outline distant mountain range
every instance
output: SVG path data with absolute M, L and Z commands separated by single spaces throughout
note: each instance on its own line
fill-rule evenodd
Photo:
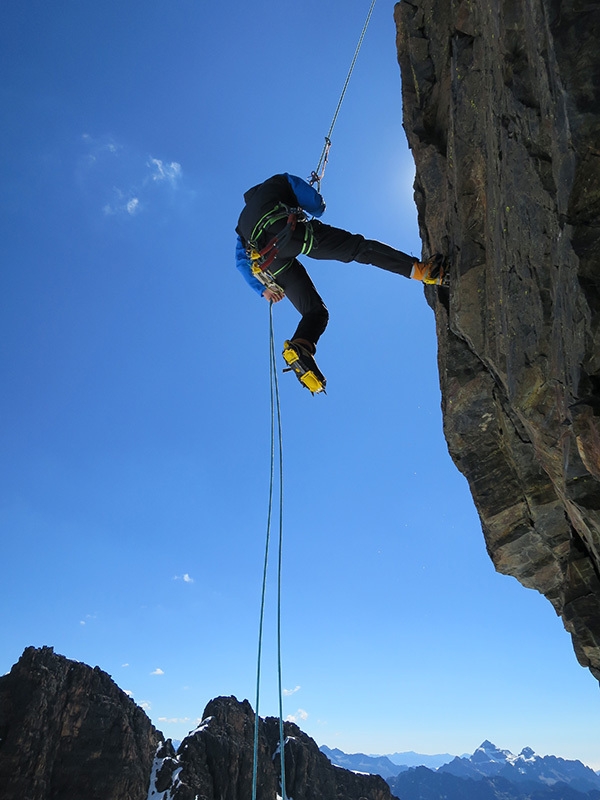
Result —
M 335 765 L 358 772 L 374 772 L 385 778 L 396 796 L 408 800 L 600 800 L 600 776 L 579 761 L 567 760 L 553 756 L 537 756 L 531 748 L 525 748 L 516 756 L 507 750 L 501 750 L 487 740 L 469 756 L 454 757 L 447 755 L 425 756 L 411 752 L 380 756 L 357 754 L 348 755 L 337 749 L 319 748 Z M 412 763 L 402 764 L 402 759 Z
M 507 750 L 500 750 L 493 744 L 486 740 L 469 758 L 456 758 L 440 767 L 438 771 L 448 773 L 458 777 L 479 779 L 483 777 L 501 776 L 514 783 L 529 781 L 539 782 L 547 786 L 563 783 L 578 791 L 600 790 L 600 777 L 591 769 L 585 766 L 579 761 L 567 760 L 553 756 L 537 756 L 531 748 L 524 748 L 517 757 Z
M 334 765 L 356 772 L 363 772 L 382 775 L 385 779 L 395 776 L 411 767 L 424 766 L 434 769 L 453 760 L 455 756 L 449 754 L 429 755 L 419 754 L 412 751 L 385 755 L 347 754 L 338 749 L 331 749 L 324 745 L 320 749 Z
M 449 754 L 438 754 L 432 755 L 420 754 L 413 751 L 399 752 L 386 755 L 394 764 L 409 767 L 424 766 L 431 769 L 435 769 L 453 760 L 456 756 Z

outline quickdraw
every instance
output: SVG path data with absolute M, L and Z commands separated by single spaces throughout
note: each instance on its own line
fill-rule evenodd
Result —
M 329 157 L 329 153 L 331 146 L 331 138 L 346 92 L 372 15 L 376 0 L 371 0 L 370 8 L 361 32 L 338 102 L 330 126 L 329 130 L 325 138 L 325 143 L 316 170 L 312 171 L 308 181 L 312 187 L 315 183 L 319 192 Z
M 272 292 L 276 294 L 283 294 L 284 292 L 283 288 L 276 282 L 275 278 L 269 270 L 263 268 L 257 263 L 251 263 L 251 269 L 252 273 L 257 280 L 264 286 Z
M 321 182 L 323 179 L 329 158 L 329 152 L 332 144 L 330 139 L 327 135 L 325 138 L 325 144 L 316 170 L 312 171 L 308 181 L 311 186 L 315 184 L 317 185 L 317 189 L 320 193 L 321 187 Z

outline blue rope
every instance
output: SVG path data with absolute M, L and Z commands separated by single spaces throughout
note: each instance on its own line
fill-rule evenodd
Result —
M 285 772 L 283 712 L 282 668 L 281 653 L 281 583 L 283 540 L 283 454 L 280 400 L 274 340 L 272 304 L 270 301 L 270 402 L 271 412 L 270 435 L 270 449 L 271 455 L 266 538 L 260 611 L 258 647 L 253 760 L 252 785 L 252 800 L 257 799 L 258 746 L 259 742 L 259 715 L 261 672 L 265 606 L 269 552 L 273 512 L 273 501 L 275 482 L 275 459 L 276 455 L 275 436 L 277 429 L 279 470 L 278 476 L 279 486 L 279 542 L 277 584 L 277 649 L 278 671 L 280 752 L 282 799 L 287 800 L 285 785 Z
M 279 493 L 280 497 L 279 514 L 279 540 L 277 578 L 277 649 L 278 671 L 279 716 L 280 754 L 282 800 L 286 800 L 285 757 L 284 758 L 285 741 L 283 715 L 283 701 L 281 643 L 281 604 L 283 540 L 283 457 L 281 413 L 279 390 L 274 342 L 272 312 L 272 303 L 270 303 L 270 329 L 272 380 L 276 403 L 276 412 L 278 429 L 279 459 Z

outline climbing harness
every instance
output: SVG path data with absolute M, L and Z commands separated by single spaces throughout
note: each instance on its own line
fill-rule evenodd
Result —
M 304 236 L 300 254 L 308 254 L 314 245 L 314 235 L 305 213 L 301 208 L 291 208 L 281 202 L 261 217 L 253 229 L 248 250 L 253 265 L 257 266 L 263 271 L 268 269 L 278 255 L 279 251 L 289 243 L 299 222 L 304 224 Z M 258 246 L 257 241 L 272 225 L 285 219 L 286 225 L 274 236 L 268 242 L 261 250 Z
M 319 370 L 313 357 L 302 350 L 299 346 L 294 343 L 286 340 L 284 343 L 283 358 L 289 366 L 282 371 L 292 371 L 297 375 L 298 379 L 313 395 L 321 392 L 325 393 L 326 380 L 323 374 Z
M 316 184 L 319 192 L 321 184 L 329 158 L 329 152 L 332 144 L 331 138 L 353 71 L 372 15 L 376 0 L 372 0 L 369 11 L 362 29 L 348 73 L 333 116 L 329 130 L 325 138 L 325 143 L 317 167 L 311 174 L 309 180 L 310 185 Z
M 295 211 L 286 207 L 282 203 L 278 203 L 275 208 L 263 215 L 254 228 L 251 237 L 249 247 L 249 256 L 251 260 L 252 271 L 258 278 L 261 272 L 269 274 L 268 269 L 277 256 L 279 250 L 283 245 L 288 243 L 297 225 L 297 217 Z M 270 226 L 286 218 L 286 224 L 281 231 L 272 238 L 262 249 L 258 249 L 257 240 Z
M 270 401 L 271 411 L 270 444 L 271 455 L 270 466 L 270 486 L 269 490 L 265 549 L 261 598 L 258 645 L 254 738 L 252 785 L 252 800 L 257 800 L 258 749 L 259 739 L 259 715 L 262 651 L 267 577 L 275 490 L 277 487 L 279 499 L 279 537 L 277 575 L 277 650 L 278 672 L 280 760 L 281 770 L 281 800 L 287 800 L 285 772 L 285 744 L 283 720 L 283 698 L 281 648 L 281 586 L 283 539 L 283 448 L 280 401 L 274 340 L 272 301 L 269 305 L 270 313 Z M 275 474 L 278 462 L 277 481 Z
M 268 289 L 277 294 L 283 294 L 283 289 L 277 284 L 276 275 L 283 271 L 292 261 L 286 261 L 275 272 L 270 269 L 280 250 L 288 244 L 299 222 L 304 224 L 304 236 L 300 254 L 308 254 L 314 245 L 314 234 L 303 210 L 298 208 L 290 208 L 283 203 L 279 203 L 262 217 L 253 229 L 251 240 L 247 250 L 250 261 L 252 274 Z M 272 225 L 285 219 L 287 224 L 261 249 L 258 248 L 257 241 L 266 231 Z

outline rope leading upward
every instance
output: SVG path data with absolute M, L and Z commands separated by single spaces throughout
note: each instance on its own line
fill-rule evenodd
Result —
M 330 126 L 329 130 L 325 138 L 325 143 L 316 169 L 311 174 L 309 183 L 312 185 L 316 183 L 319 190 L 321 181 L 323 178 L 329 155 L 329 150 L 331 146 L 331 138 L 354 68 L 372 15 L 376 0 L 372 0 L 367 17 L 364 24 L 343 86 Z

